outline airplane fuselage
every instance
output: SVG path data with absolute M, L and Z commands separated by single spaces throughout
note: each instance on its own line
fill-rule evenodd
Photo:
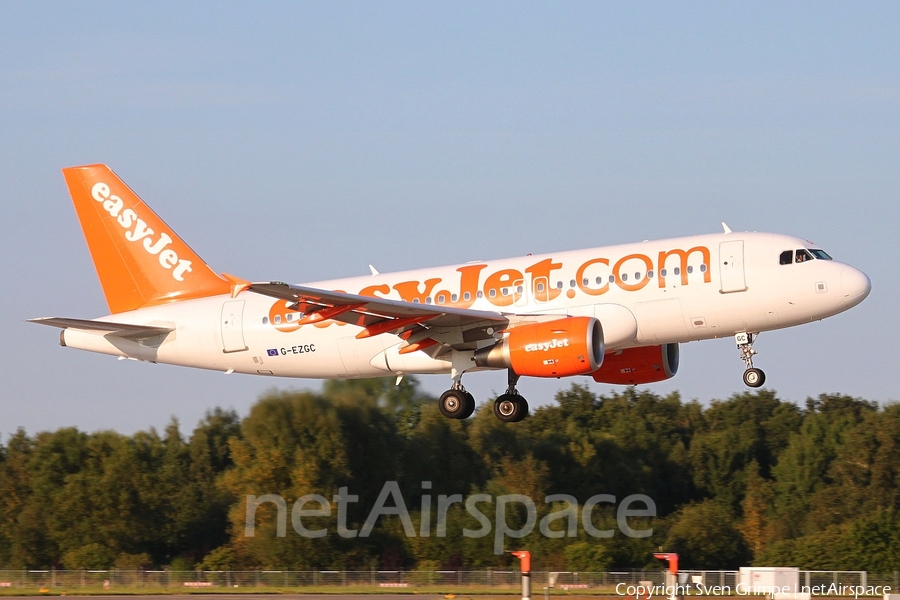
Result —
M 728 337 L 743 332 L 755 333 L 797 325 L 835 315 L 863 301 L 870 288 L 869 280 L 861 271 L 838 261 L 817 258 L 781 265 L 783 252 L 817 248 L 807 241 L 785 235 L 737 232 L 689 237 L 464 264 L 311 283 L 309 287 L 434 306 L 495 311 L 512 315 L 559 315 L 596 317 L 602 325 L 607 353 L 628 348 Z M 99 320 L 174 328 L 170 334 L 138 341 L 67 328 L 60 337 L 64 345 L 128 358 L 231 372 L 305 378 L 366 377 L 415 373 L 449 373 L 454 365 L 453 353 L 435 358 L 423 351 L 400 354 L 404 339 L 389 333 L 358 339 L 362 327 L 333 320 L 300 325 L 301 314 L 291 308 L 290 302 L 246 291 L 233 296 L 228 294 L 161 304 L 120 313 Z

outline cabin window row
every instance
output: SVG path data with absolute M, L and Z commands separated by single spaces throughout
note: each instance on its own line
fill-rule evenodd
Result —
M 440 305 L 447 303 L 448 294 L 439 294 L 434 300 L 431 296 L 425 297 L 425 304 L 431 304 L 435 302 Z M 649 279 L 654 278 L 655 273 L 652 269 L 644 274 L 640 272 L 634 272 L 634 281 L 639 281 L 645 276 Z M 535 292 L 540 294 L 546 290 L 544 282 L 538 282 L 535 286 Z M 509 296 L 514 288 L 509 287 L 500 288 L 499 293 L 503 296 Z M 282 323 L 282 315 L 275 315 L 272 320 L 273 324 L 278 325 Z M 449 295 L 449 301 L 453 303 L 458 302 L 459 294 L 454 293 Z M 471 292 L 465 291 L 462 299 L 467 302 L 473 298 Z M 602 285 L 606 279 L 598 275 L 595 279 L 595 285 Z M 487 294 L 491 298 L 497 297 L 498 289 L 490 289 Z M 515 293 L 521 296 L 524 292 L 524 287 L 520 285 L 515 287 Z M 681 267 L 676 267 L 672 270 L 673 276 L 681 276 Z M 292 322 L 294 317 L 293 313 L 287 313 L 284 318 L 288 323 Z M 621 280 L 626 283 L 629 279 L 629 273 L 620 273 Z M 705 273 L 708 269 L 707 264 L 701 264 L 699 268 L 700 273 Z M 564 289 L 564 281 L 556 281 L 556 289 Z M 668 277 L 668 269 L 663 269 L 659 272 L 661 277 Z M 615 275 L 608 275 L 608 283 L 615 283 L 616 279 Z M 476 299 L 482 299 L 485 294 L 480 290 L 476 292 Z M 577 280 L 573 279 L 569 283 L 569 288 L 576 288 Z M 586 286 L 590 285 L 590 278 L 583 278 L 582 285 Z M 690 264 L 687 268 L 687 274 L 693 274 L 694 268 Z M 263 317 L 262 322 L 265 325 L 269 323 L 268 317 Z M 419 298 L 413 298 L 412 303 L 420 303 Z M 825 252 L 817 251 L 826 256 Z

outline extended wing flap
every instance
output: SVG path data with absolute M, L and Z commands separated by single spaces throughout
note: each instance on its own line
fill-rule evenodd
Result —
M 174 331 L 174 327 L 166 327 L 120 323 L 104 321 L 54 317 L 44 317 L 27 320 L 29 322 L 36 323 L 65 329 L 70 328 L 101 333 L 106 335 L 136 340 L 146 339 L 167 334 Z

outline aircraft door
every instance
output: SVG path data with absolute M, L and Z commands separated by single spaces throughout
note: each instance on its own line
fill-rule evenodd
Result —
M 245 301 L 241 300 L 233 300 L 224 302 L 221 315 L 221 326 L 222 344 L 223 352 L 227 353 L 244 351 L 248 349 L 245 343 L 242 324 L 243 314 Z
M 720 279 L 720 289 L 722 293 L 742 292 L 747 290 L 744 267 L 744 244 L 742 240 L 720 242 L 719 255 Z

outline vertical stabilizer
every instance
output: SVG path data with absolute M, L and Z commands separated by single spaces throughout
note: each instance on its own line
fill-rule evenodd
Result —
M 155 214 L 140 198 L 105 165 L 89 165 L 62 169 L 111 313 L 117 313 L 173 301 L 230 293 L 231 285 L 216 273 Z

